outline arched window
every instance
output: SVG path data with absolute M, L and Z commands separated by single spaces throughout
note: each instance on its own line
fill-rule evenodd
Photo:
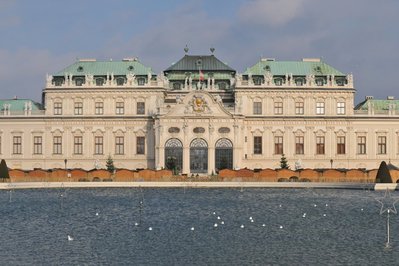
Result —
M 165 144 L 165 167 L 171 170 L 175 172 L 173 173 L 177 173 L 181 172 L 183 163 L 183 147 L 182 142 L 178 139 L 174 138 L 170 138 Z
M 207 143 L 204 139 L 198 138 L 192 141 L 190 145 L 190 169 L 191 173 L 207 173 L 208 169 L 208 145 Z
M 221 138 L 216 142 L 215 147 L 215 163 L 216 171 L 218 171 L 224 169 L 232 169 L 233 167 L 233 145 L 231 141 L 229 139 L 225 138 Z

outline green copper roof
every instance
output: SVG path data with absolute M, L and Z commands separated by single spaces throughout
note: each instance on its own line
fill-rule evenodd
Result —
M 388 100 L 372 99 L 368 99 L 358 104 L 355 108 L 355 110 L 368 110 L 369 108 L 369 102 L 374 108 L 374 110 L 389 110 L 389 106 L 390 104 L 394 104 L 395 105 L 394 109 L 397 110 L 399 110 L 399 100 Z
M 222 62 L 213 55 L 208 56 L 200 55 L 185 55 L 184 57 L 165 70 L 165 72 L 174 71 L 194 71 L 198 72 L 200 69 L 204 71 L 224 71 L 237 72 L 230 67 L 226 64 Z
M 27 102 L 29 103 L 30 102 L 32 107 L 32 111 L 39 110 L 43 110 L 42 105 L 29 99 L 0 99 L 0 109 L 3 110 L 4 110 L 4 104 L 10 104 L 10 110 L 11 112 L 16 111 L 23 111 L 25 108 L 25 103 Z
M 129 73 L 133 73 L 136 75 L 147 75 L 150 71 L 152 75 L 154 74 L 151 68 L 145 66 L 137 60 L 111 61 L 88 61 L 80 60 L 62 70 L 53 76 L 63 76 L 66 74 L 71 74 L 75 76 L 83 76 L 89 74 L 96 76 L 105 75 L 113 73 L 115 76 L 120 75 L 125 75 Z
M 273 61 L 261 60 L 256 64 L 246 70 L 244 74 L 247 75 L 250 73 L 253 75 L 264 75 L 266 71 L 271 71 L 272 75 L 281 76 L 292 73 L 294 75 L 301 76 L 305 76 L 309 74 L 318 75 L 331 75 L 342 76 L 346 75 L 327 64 L 321 61 L 320 62 L 310 61 Z
M 169 80 L 183 80 L 186 78 L 186 74 L 184 73 L 169 73 L 167 77 L 168 77 Z M 217 80 L 223 80 L 221 79 L 228 80 L 233 76 L 229 73 L 212 73 L 214 78 Z M 192 79 L 195 80 L 199 80 L 199 72 L 192 72 L 191 75 Z M 205 80 L 208 79 L 209 75 L 209 73 L 204 73 L 204 78 Z

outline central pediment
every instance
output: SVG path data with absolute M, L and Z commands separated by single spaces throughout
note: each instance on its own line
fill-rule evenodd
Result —
M 176 105 L 171 108 L 163 117 L 214 117 L 232 117 L 233 114 L 224 108 L 221 97 L 218 95 L 214 96 L 207 92 L 203 91 L 194 91 L 189 93 L 184 96 L 179 95 L 176 99 Z

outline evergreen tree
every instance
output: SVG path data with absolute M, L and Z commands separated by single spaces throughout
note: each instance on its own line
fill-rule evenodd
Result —
M 106 166 L 107 170 L 111 173 L 113 173 L 115 169 L 114 163 L 112 158 L 111 155 L 109 155 L 106 162 Z
M 284 154 L 283 153 L 280 161 L 280 168 L 283 169 L 289 169 L 290 167 L 288 164 L 288 162 Z
M 10 178 L 9 176 L 9 172 L 8 168 L 4 159 L 2 159 L 0 165 L 0 178 L 4 180 Z

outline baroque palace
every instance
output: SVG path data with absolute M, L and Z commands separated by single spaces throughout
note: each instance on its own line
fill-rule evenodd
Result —
M 317 58 L 305 58 L 300 61 L 277 61 L 271 58 L 263 58 L 241 74 L 218 59 L 214 54 L 208 55 L 187 55 L 187 48 L 185 56 L 158 75 L 134 58 L 127 58 L 120 61 L 97 61 L 93 59 L 81 59 L 61 71 L 48 76 L 41 103 L 22 99 L 0 100 L 0 157 L 5 159 L 10 168 L 21 169 L 81 168 L 85 169 L 104 168 L 107 157 L 111 156 L 117 168 L 140 169 L 144 168 L 159 169 L 172 167 L 185 174 L 194 173 L 212 174 L 223 168 L 238 169 L 279 168 L 283 153 L 293 168 L 354 168 L 377 169 L 381 160 L 399 162 L 399 101 L 390 96 L 385 100 L 377 100 L 369 96 L 355 107 L 354 102 L 355 89 L 352 75 L 343 73 Z

